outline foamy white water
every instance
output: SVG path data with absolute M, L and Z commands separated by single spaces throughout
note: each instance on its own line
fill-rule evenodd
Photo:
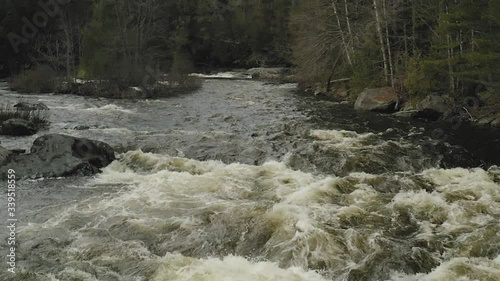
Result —
M 132 110 L 126 109 L 120 106 L 113 104 L 109 104 L 104 106 L 96 108 L 88 108 L 84 110 L 95 112 L 100 112 L 108 114 L 111 112 L 118 112 L 132 114 L 136 113 Z
M 200 260 L 200 259 L 189 258 L 179 255 L 169 255 L 164 258 L 164 263 L 151 280 L 158 281 L 185 281 L 196 280 L 219 281 L 253 281 L 257 280 L 266 281 L 326 281 L 321 275 L 313 271 L 306 271 L 299 267 L 284 269 L 280 268 L 278 265 L 268 262 L 252 262 L 242 257 L 228 256 L 221 259 L 213 258 Z
M 61 281 L 70 277 L 91 280 L 80 269 L 90 267 L 96 280 L 106 280 L 114 276 L 127 280 L 135 276 L 136 280 L 344 280 L 358 274 L 375 276 L 374 280 L 498 280 L 500 244 L 500 185 L 494 181 L 494 173 L 478 169 L 431 169 L 418 174 L 373 175 L 362 173 L 353 173 L 345 177 L 323 176 L 292 170 L 282 163 L 269 162 L 261 166 L 226 164 L 216 161 L 201 162 L 189 159 L 134 151 L 126 154 L 107 168 L 88 187 L 117 186 L 117 192 L 54 208 L 48 208 L 32 217 L 37 221 L 23 227 L 19 234 L 29 253 L 43 241 L 42 255 L 54 255 L 59 261 L 52 274 Z M 49 241 L 40 239 L 46 235 L 57 237 Z M 410 272 L 422 270 L 430 272 L 426 274 Z M 121 266 L 107 266 L 118 262 Z M 40 262 L 26 257 L 31 262 Z

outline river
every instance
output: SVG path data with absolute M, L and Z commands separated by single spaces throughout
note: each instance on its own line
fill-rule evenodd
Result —
M 500 142 L 497 132 L 476 129 L 465 124 L 451 125 L 433 124 L 417 120 L 399 119 L 380 114 L 355 112 L 349 106 L 299 93 L 293 84 L 272 84 L 258 81 L 206 80 L 203 87 L 194 93 L 166 99 L 133 101 L 101 99 L 62 95 L 22 95 L 8 91 L 5 83 L 0 85 L 0 103 L 12 104 L 19 100 L 45 103 L 50 109 L 51 129 L 40 134 L 60 133 L 104 141 L 113 146 L 119 155 L 117 160 L 94 177 L 22 180 L 18 187 L 17 274 L 0 271 L 0 280 L 53 280 L 262 281 L 385 280 L 402 281 L 435 280 L 444 281 L 465 280 L 500 281 L 500 167 Z M 14 138 L 1 136 L 1 146 L 28 149 L 36 137 Z M 5 221 L 6 189 L 2 193 L 1 221 Z M 2 238 L 0 245 L 2 256 L 7 254 L 7 240 Z M 8 231 L 2 226 L 1 237 L 6 237 Z

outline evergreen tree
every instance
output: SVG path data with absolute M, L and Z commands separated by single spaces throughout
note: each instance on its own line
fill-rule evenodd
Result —
M 449 93 L 458 96 L 469 95 L 487 89 L 494 90 L 499 81 L 496 69 L 499 64 L 500 13 L 498 1 L 486 0 L 442 0 L 438 1 L 424 0 L 420 1 L 398 0 L 360 0 L 348 1 L 313 0 L 301 3 L 292 18 L 291 29 L 293 36 L 292 45 L 294 62 L 301 77 L 310 84 L 317 82 L 329 85 L 329 81 L 341 78 L 348 78 L 352 89 L 357 92 L 365 87 L 392 86 L 411 95 L 425 95 L 432 92 Z

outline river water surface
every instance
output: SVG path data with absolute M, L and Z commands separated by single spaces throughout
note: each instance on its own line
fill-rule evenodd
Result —
M 20 100 L 42 102 L 50 107 L 51 128 L 45 133 L 60 133 L 105 141 L 115 148 L 120 158 L 94 177 L 24 180 L 18 183 L 18 273 L 0 272 L 0 280 L 109 280 L 216 281 L 383 280 L 406 281 L 427 280 L 500 281 L 500 168 L 500 142 L 497 133 L 470 128 L 466 125 L 447 126 L 353 111 L 351 107 L 297 93 L 294 84 L 275 85 L 257 81 L 207 80 L 198 92 L 168 99 L 138 101 L 123 101 L 55 95 L 22 95 L 8 91 L 3 83 L 0 92 L 0 103 L 12 104 Z M 3 147 L 28 149 L 36 136 L 25 138 L 0 138 Z M 3 257 L 7 252 L 7 240 L 2 238 L 0 247 Z M 6 191 L 2 191 L 2 205 L 5 206 Z M 8 231 L 3 228 L 0 233 L 5 238 Z M 1 220 L 7 219 L 2 207 Z

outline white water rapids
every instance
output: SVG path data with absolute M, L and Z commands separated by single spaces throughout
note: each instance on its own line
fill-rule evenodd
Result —
M 203 132 L 195 121 L 198 130 L 183 131 L 157 128 L 154 132 L 155 141 L 175 145 L 187 155 L 172 155 L 169 150 L 146 152 L 136 148 L 120 154 L 119 158 L 94 178 L 66 179 L 50 179 L 24 182 L 26 195 L 21 226 L 18 232 L 20 268 L 16 276 L 0 271 L 0 280 L 54 280 L 250 281 L 356 281 L 360 280 L 425 281 L 500 281 L 500 168 L 461 167 L 445 168 L 439 166 L 443 158 L 435 152 L 426 152 L 421 144 L 410 137 L 392 137 L 393 131 L 359 132 L 342 128 L 282 129 L 286 132 L 301 132 L 289 137 L 264 133 L 274 130 L 273 124 L 264 123 L 248 126 L 264 137 L 253 142 L 233 135 L 247 135 L 243 127 L 222 126 Z M 261 143 L 284 139 L 283 144 L 260 163 L 244 163 L 227 158 L 220 161 L 204 155 L 192 157 L 185 143 L 196 140 L 210 148 L 232 153 L 231 142 L 238 142 L 245 148 L 252 145 L 266 152 Z M 137 127 L 104 129 L 100 139 L 115 139 L 118 146 L 122 135 L 139 142 L 152 135 L 143 118 L 131 117 Z M 136 103 L 123 105 L 75 106 L 81 114 L 99 113 L 141 115 Z M 298 159 L 292 148 L 305 146 L 324 158 L 312 164 Z M 235 97 L 231 91 L 224 92 L 240 105 L 255 109 L 244 94 Z M 257 99 L 257 93 L 252 96 L 252 102 L 270 107 L 275 100 Z M 233 113 L 231 118 L 243 122 L 245 112 Z M 57 190 L 82 193 L 81 198 L 75 198 Z M 236 81 L 228 81 L 233 89 L 246 86 Z M 285 145 L 289 140 L 300 138 L 305 142 Z M 246 155 L 236 153 L 233 159 L 248 159 Z M 181 100 L 175 101 L 185 109 L 190 107 Z M 332 167 L 330 172 L 322 171 L 321 165 Z M 185 99 L 199 98 L 201 92 Z M 36 199 L 49 203 L 36 205 Z M 419 136 L 419 130 L 412 129 L 412 134 Z M 257 120 L 267 120 L 263 113 Z M 213 116 L 215 112 L 201 112 Z M 6 247 L 2 240 L 0 250 Z M 69 130 L 73 134 L 85 134 Z M 271 112 L 274 117 L 281 113 Z
M 85 187 L 92 188 L 102 185 L 116 186 L 116 192 L 70 204 L 48 208 L 35 216 L 39 222 L 25 225 L 20 234 L 29 261 L 35 265 L 51 264 L 52 273 L 39 275 L 58 280 L 315 280 L 497 280 L 500 275 L 500 224 L 500 201 L 499 170 L 463 169 L 430 169 L 418 174 L 375 175 L 354 173 L 346 177 L 318 176 L 289 169 L 284 163 L 270 162 L 260 166 L 233 164 L 227 165 L 214 161 L 205 162 L 135 151 L 126 154 Z

